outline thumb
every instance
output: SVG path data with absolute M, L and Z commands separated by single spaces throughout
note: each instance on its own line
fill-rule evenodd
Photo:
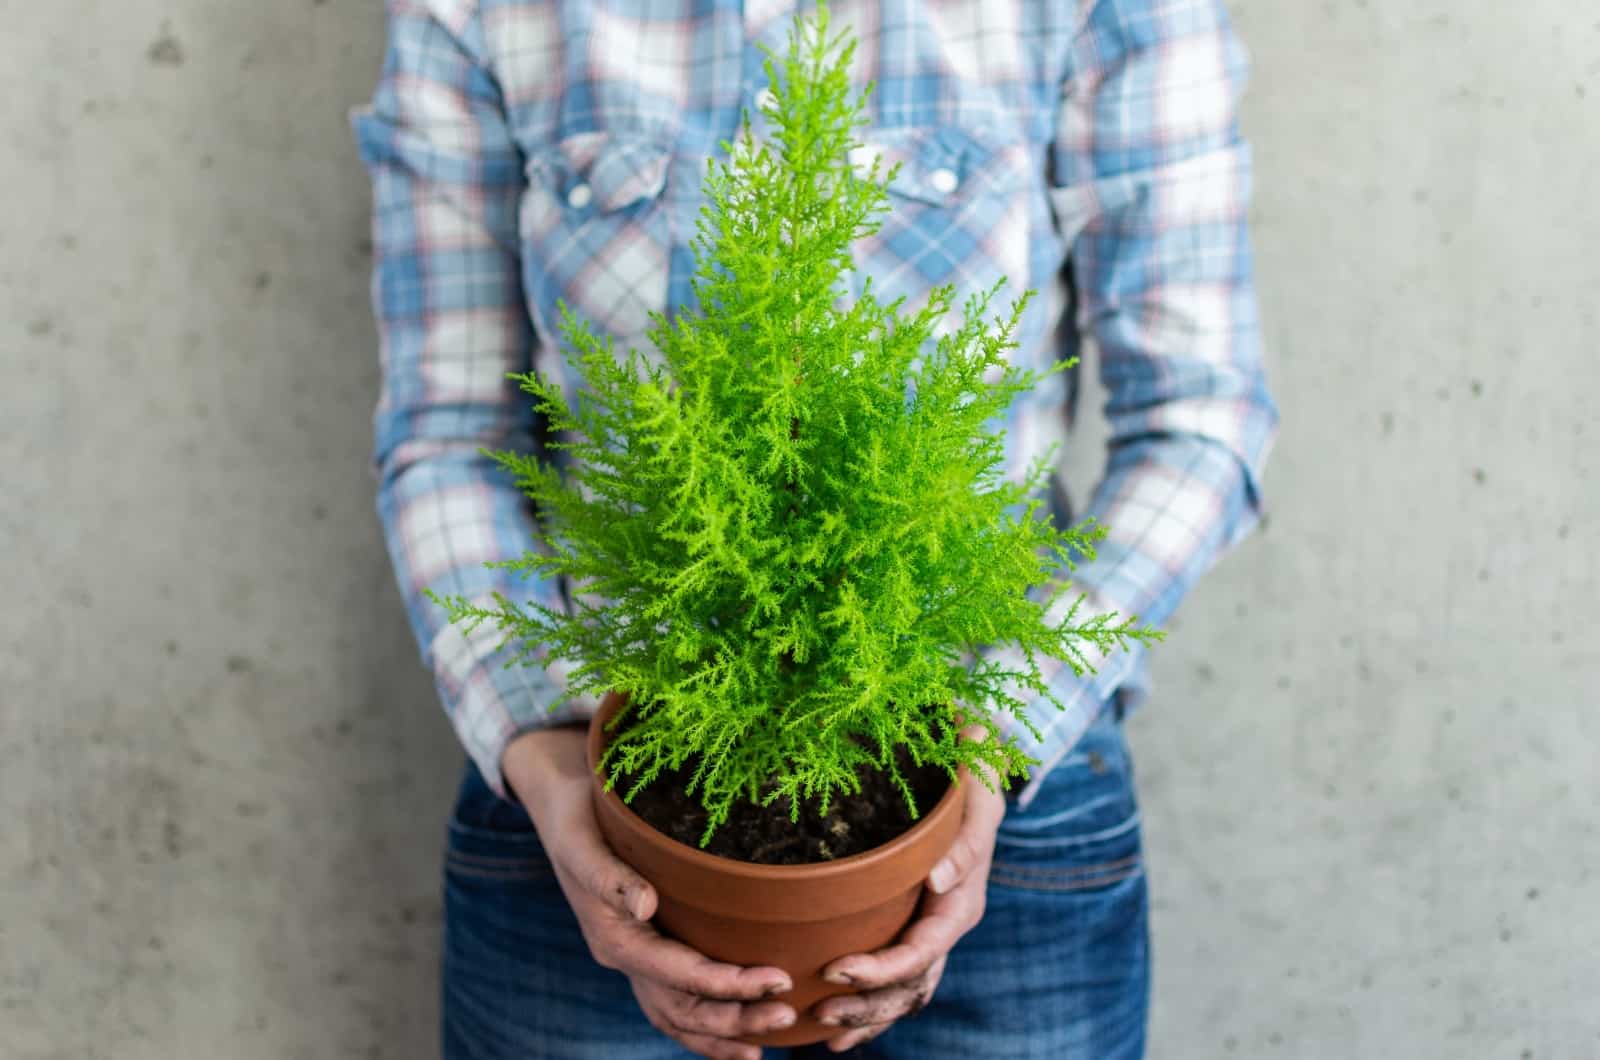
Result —
M 965 742 L 986 743 L 992 741 L 992 735 L 987 727 L 980 723 L 973 723 L 963 726 L 958 737 Z M 972 783 L 987 788 L 984 777 L 997 787 L 1001 786 L 1000 779 L 993 768 L 986 764 L 974 763 L 968 767 L 972 775 Z M 982 776 L 978 776 L 981 770 Z
M 995 830 L 1004 814 L 1004 803 L 985 788 L 975 769 L 969 767 L 969 776 L 962 782 L 966 787 L 962 821 L 951 847 L 933 868 L 927 879 L 928 886 L 935 894 L 944 894 L 986 861 L 993 846 Z M 989 737 L 988 729 L 979 723 L 963 727 L 960 739 L 975 742 L 986 742 Z
M 619 914 L 637 921 L 647 921 L 655 914 L 658 900 L 655 888 L 636 871 L 612 851 L 591 819 L 586 828 L 575 829 L 569 841 L 569 862 L 583 887 Z
M 633 917 L 636 921 L 643 922 L 650 920 L 656 913 L 658 902 L 657 892 L 654 887 L 632 870 L 628 868 L 627 873 L 636 881 L 627 888 L 621 906 L 622 910 Z
M 522 735 L 508 747 L 505 758 L 507 778 L 527 811 L 551 861 L 563 876 L 563 889 L 569 880 L 622 916 L 643 922 L 654 916 L 658 902 L 654 888 L 630 866 L 615 855 L 599 830 L 591 795 L 591 775 L 584 761 L 581 733 L 557 727 Z

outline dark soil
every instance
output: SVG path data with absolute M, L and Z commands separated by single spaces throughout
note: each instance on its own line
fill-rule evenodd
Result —
M 677 770 L 665 770 L 635 797 L 628 807 L 659 831 L 679 841 L 712 854 L 746 862 L 789 865 L 820 862 L 862 853 L 891 841 L 914 825 L 903 795 L 887 774 L 869 766 L 859 767 L 861 793 L 836 792 L 826 816 L 818 815 L 816 801 L 803 802 L 798 823 L 791 823 L 789 801 L 783 798 L 764 808 L 744 800 L 735 801 L 727 821 L 718 828 L 705 848 L 698 847 L 709 815 L 685 789 L 696 767 L 692 760 Z M 949 774 L 935 765 L 914 766 L 904 748 L 896 748 L 897 764 L 911 787 L 920 815 L 928 815 L 951 784 Z M 613 788 L 620 796 L 630 790 L 635 776 L 624 774 Z

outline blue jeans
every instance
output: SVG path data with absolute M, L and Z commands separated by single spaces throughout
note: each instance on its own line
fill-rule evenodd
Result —
M 984 917 L 952 950 L 941 981 L 928 1007 L 847 1054 L 829 1053 L 824 1045 L 764 1050 L 764 1058 L 866 1057 L 976 1060 L 1135 1060 L 1143 1056 L 1149 990 L 1148 905 L 1131 763 L 1116 710 L 1107 709 L 1070 755 L 1052 771 L 1026 813 L 1011 805 L 998 834 Z M 445 933 L 442 966 L 443 1055 L 446 1060 L 676 1060 L 694 1056 L 647 1023 L 624 974 L 595 964 L 525 812 L 493 794 L 469 763 L 451 822 L 445 866 Z

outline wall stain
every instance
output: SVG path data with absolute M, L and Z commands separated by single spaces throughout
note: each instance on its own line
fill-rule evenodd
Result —
M 183 835 L 178 822 L 172 818 L 168 818 L 163 824 L 163 846 L 169 856 L 176 859 L 182 856 L 184 849 Z
M 172 33 L 168 25 L 163 22 L 159 35 L 146 49 L 146 58 L 150 64 L 176 67 L 184 65 L 186 56 L 180 41 Z

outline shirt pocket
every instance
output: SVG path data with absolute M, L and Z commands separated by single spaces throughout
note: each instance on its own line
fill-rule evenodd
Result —
M 519 210 L 519 236 L 523 252 L 523 283 L 533 322 L 544 349 L 564 349 L 558 304 L 562 302 L 600 338 L 612 336 L 623 349 L 630 344 L 649 349 L 642 337 L 652 325 L 650 313 L 666 313 L 672 238 L 670 212 L 664 202 L 673 149 L 669 141 L 641 134 L 604 131 L 572 134 L 530 152 L 525 165 L 527 184 Z M 564 377 L 564 359 L 557 357 L 546 367 Z
M 879 230 L 852 243 L 855 272 L 850 283 L 857 298 L 870 275 L 872 292 L 883 304 L 904 296 L 903 314 L 920 311 L 935 287 L 952 283 L 955 288 L 951 311 L 935 330 L 939 336 L 959 325 L 964 300 L 1006 278 L 985 316 L 1001 315 L 1027 286 L 1029 277 L 1029 145 L 1021 139 L 1010 141 L 977 129 L 945 125 L 861 129 L 848 159 L 859 175 L 867 176 L 874 158 L 878 159 L 878 180 L 885 180 L 896 165 L 898 169 L 887 185 L 886 210 L 877 215 Z

